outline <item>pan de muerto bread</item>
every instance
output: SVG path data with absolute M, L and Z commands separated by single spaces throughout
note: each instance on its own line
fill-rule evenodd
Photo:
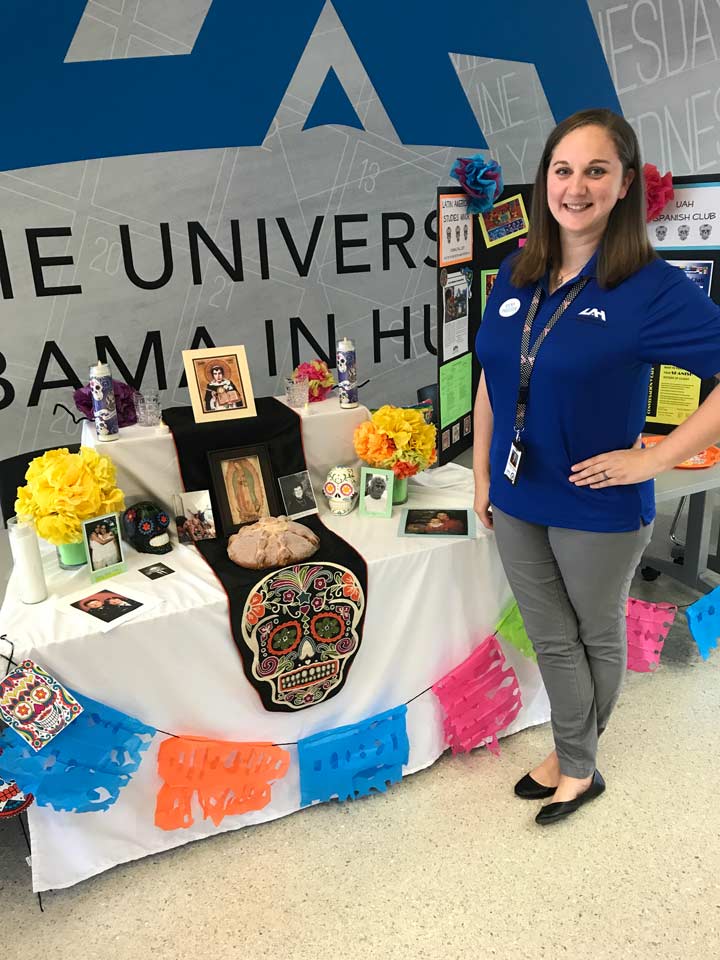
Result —
M 274 566 L 282 566 L 308 558 L 316 552 L 319 544 L 319 537 L 307 527 L 282 516 L 264 518 L 243 527 L 229 538 L 227 552 L 231 560 L 242 567 L 253 569 L 261 569 Z

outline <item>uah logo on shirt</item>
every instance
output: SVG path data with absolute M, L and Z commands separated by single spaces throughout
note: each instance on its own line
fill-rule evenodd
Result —
M 578 317 L 591 318 L 595 321 L 601 324 L 606 323 L 606 316 L 605 311 L 597 308 L 587 308 L 579 312 Z

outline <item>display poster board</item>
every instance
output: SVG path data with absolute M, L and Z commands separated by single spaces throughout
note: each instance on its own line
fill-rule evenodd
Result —
M 480 367 L 474 352 L 474 343 L 486 303 L 499 267 L 504 258 L 519 246 L 529 227 L 528 212 L 532 189 L 530 185 L 514 186 L 509 184 L 491 211 L 482 215 L 468 215 L 465 194 L 460 187 L 439 188 L 437 198 L 438 226 L 437 287 L 438 307 L 438 462 L 444 465 L 472 445 L 472 407 L 480 376 Z
M 531 207 L 532 185 L 507 185 L 490 214 L 470 217 L 472 228 L 468 227 L 469 247 L 456 242 L 458 222 L 463 238 L 465 218 L 454 220 L 452 214 L 463 207 L 452 205 L 448 197 L 463 196 L 461 188 L 438 189 L 438 306 L 439 464 L 448 463 L 472 445 L 472 405 L 480 375 L 480 366 L 474 354 L 474 342 L 495 277 L 504 258 L 520 246 L 529 225 L 527 214 Z M 648 226 L 648 235 L 659 255 L 686 273 L 714 301 L 720 304 L 720 175 L 696 175 L 673 178 L 675 196 Z M 716 385 L 715 377 L 703 380 L 682 369 L 669 365 L 656 365 L 651 372 L 645 433 L 667 434 L 691 415 Z M 461 314 L 467 303 L 467 321 L 456 322 L 455 302 L 459 303 Z
M 680 269 L 709 296 L 720 304 L 720 175 L 695 175 L 673 178 L 674 197 L 648 226 L 648 234 L 659 255 Z M 669 365 L 657 365 L 652 368 L 646 421 L 644 431 L 653 434 L 667 434 L 691 415 L 716 385 L 715 377 L 703 380 L 680 368 Z

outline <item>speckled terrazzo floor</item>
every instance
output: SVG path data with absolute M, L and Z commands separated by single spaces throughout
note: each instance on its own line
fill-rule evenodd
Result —
M 532 820 L 539 805 L 514 799 L 511 784 L 549 748 L 549 728 L 538 727 L 502 741 L 499 761 L 483 751 L 441 761 L 381 796 L 351 804 L 321 806 L 267 825 L 210 839 L 115 869 L 68 890 L 45 894 L 43 915 L 31 890 L 24 843 L 16 822 L 0 823 L 0 887 L 3 951 L 11 960 L 32 954 L 122 960 L 152 955 L 155 960 L 283 957 L 292 960 L 333 957 L 393 960 L 478 957 L 623 960 L 720 956 L 720 746 L 720 651 L 706 664 L 700 662 L 681 615 L 666 642 L 661 670 L 653 676 L 631 674 L 604 743 L 599 764 L 609 786 L 606 794 L 567 822 L 542 830 Z M 653 583 L 635 582 L 632 595 L 687 603 L 697 596 L 665 577 Z

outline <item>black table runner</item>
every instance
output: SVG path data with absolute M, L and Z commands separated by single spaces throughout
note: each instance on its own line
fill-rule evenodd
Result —
M 297 521 L 312 529 L 321 541 L 313 557 L 287 567 L 252 570 L 236 566 L 227 555 L 227 539 L 219 528 L 220 513 L 212 482 L 208 454 L 217 450 L 262 444 L 268 449 L 279 504 L 283 504 L 276 478 L 306 470 L 300 418 L 293 410 L 273 398 L 258 398 L 256 417 L 196 424 L 190 407 L 170 408 L 162 413 L 174 439 L 185 491 L 210 490 L 218 539 L 197 542 L 196 547 L 215 573 L 228 596 L 231 626 L 247 677 L 269 711 L 295 711 L 329 699 L 342 689 L 353 659 L 361 643 L 367 585 L 366 561 L 351 545 L 326 527 L 316 514 Z M 261 596 L 255 606 L 256 625 L 246 609 L 248 598 Z M 297 583 L 278 578 L 268 581 L 268 575 L 281 569 Z

